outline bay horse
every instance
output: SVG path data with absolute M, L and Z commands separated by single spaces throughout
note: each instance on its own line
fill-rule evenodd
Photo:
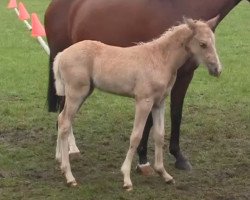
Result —
M 67 182 L 70 186 L 76 186 L 77 183 L 71 171 L 69 159 L 69 148 L 68 141 L 69 135 L 73 135 L 73 129 L 72 122 L 77 112 L 83 103 L 92 92 L 94 88 L 111 93 L 129 97 L 135 99 L 135 116 L 133 128 L 130 138 L 130 145 L 124 162 L 121 168 L 124 178 L 124 183 L 123 188 L 127 190 L 132 190 L 132 184 L 130 175 L 132 159 L 141 140 L 143 132 L 149 113 L 152 113 L 154 124 L 152 130 L 155 146 L 155 161 L 154 168 L 157 173 L 163 177 L 166 183 L 170 183 L 174 181 L 172 176 L 167 173 L 163 164 L 163 153 L 162 148 L 164 144 L 164 133 L 165 99 L 170 93 L 176 79 L 177 71 L 191 56 L 196 59 L 197 63 L 203 63 L 207 68 L 210 74 L 214 76 L 219 76 L 222 70 L 215 46 L 215 37 L 210 27 L 214 27 L 217 22 L 217 17 L 206 22 L 196 21 L 189 19 L 184 19 L 184 23 L 165 32 L 158 38 L 146 43 L 142 43 L 132 47 L 120 47 L 112 46 L 96 41 L 86 40 L 74 44 L 58 54 L 55 59 L 53 68 L 57 95 L 66 97 L 64 107 L 58 118 L 58 135 L 56 153 L 56 158 L 61 164 L 61 169 L 66 178 Z
M 45 14 L 45 27 L 49 46 L 51 51 L 49 62 L 50 67 L 49 72 L 48 99 L 48 110 L 51 112 L 56 112 L 60 101 L 63 108 L 63 102 L 56 94 L 54 83 L 54 77 L 52 69 L 54 59 L 57 53 L 77 42 L 90 39 L 100 41 L 107 44 L 124 47 L 135 45 L 136 42 L 143 42 L 148 41 L 160 35 L 168 28 L 172 26 L 178 21 L 182 20 L 183 15 L 196 19 L 200 19 L 207 20 L 219 14 L 219 19 L 213 30 L 219 23 L 241 0 L 212 0 L 208 1 L 204 0 L 147 0 L 88 0 L 52 0 Z M 176 158 L 175 164 L 176 168 L 190 170 L 191 165 L 186 157 L 182 154 L 179 143 L 181 121 L 183 104 L 187 89 L 193 77 L 194 72 L 198 65 L 194 59 L 190 58 L 178 71 L 177 78 L 175 83 L 171 92 L 171 133 L 169 149 L 171 154 Z M 143 164 L 147 163 L 147 141 L 150 130 L 153 124 L 152 115 L 150 114 L 147 120 L 141 142 L 138 148 L 139 164 Z M 74 136 L 69 140 L 70 146 L 70 153 L 79 152 L 75 144 Z

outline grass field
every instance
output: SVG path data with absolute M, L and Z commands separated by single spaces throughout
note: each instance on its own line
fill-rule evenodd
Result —
M 31 37 L 23 23 L 18 20 L 14 11 L 6 9 L 7 0 L 1 0 L 0 7 L 1 30 L 0 35 L 0 170 L 0 199 L 6 200 L 23 199 L 77 199 L 110 200 L 114 199 L 149 200 L 156 199 L 227 200 L 250 199 L 250 61 L 250 4 L 244 1 L 232 11 L 220 25 L 216 33 L 218 50 L 225 69 L 220 79 L 211 78 L 204 68 L 199 68 L 196 73 L 188 92 L 184 107 L 181 137 L 181 146 L 193 166 L 193 170 L 189 172 L 179 171 L 174 168 L 174 160 L 168 153 L 170 123 L 169 112 L 166 113 L 166 126 L 165 165 L 170 174 L 176 179 L 176 185 L 165 185 L 160 177 L 156 176 L 148 177 L 142 177 L 133 171 L 131 177 L 134 184 L 134 190 L 128 193 L 123 191 L 120 168 L 129 144 L 129 137 L 133 122 L 134 108 L 132 100 L 102 93 L 97 91 L 88 99 L 85 106 L 78 115 L 75 124 L 75 135 L 82 154 L 80 159 L 72 162 L 72 170 L 80 185 L 77 189 L 68 188 L 62 176 L 54 159 L 56 135 L 55 125 L 57 114 L 47 112 L 46 105 L 46 96 L 48 73 L 48 57 L 35 39 Z M 37 12 L 41 19 L 50 0 L 23 0 L 29 12 Z M 153 162 L 153 146 L 151 141 L 149 147 L 149 159 Z M 137 158 L 134 158 L 133 168 L 136 166 Z

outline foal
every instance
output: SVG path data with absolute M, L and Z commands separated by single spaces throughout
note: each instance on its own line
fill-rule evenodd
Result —
M 222 69 L 215 47 L 215 37 L 209 26 L 209 22 L 195 21 L 191 19 L 184 19 L 184 23 L 167 31 L 160 37 L 148 43 L 143 43 L 133 47 L 124 48 L 111 46 L 95 41 L 83 41 L 73 45 L 57 55 L 53 67 L 55 78 L 56 91 L 59 96 L 65 96 L 65 104 L 64 108 L 58 117 L 58 135 L 56 151 L 56 158 L 61 164 L 61 170 L 65 175 L 67 182 L 71 186 L 76 186 L 77 184 L 72 174 L 69 159 L 69 147 L 68 138 L 73 136 L 72 122 L 75 115 L 82 104 L 91 93 L 95 87 L 99 89 L 107 92 L 130 97 L 135 99 L 135 117 L 133 129 L 130 138 L 130 146 L 123 164 L 121 170 L 124 176 L 124 183 L 123 187 L 128 190 L 132 190 L 132 183 L 130 178 L 131 164 L 134 155 L 141 138 L 148 114 L 152 111 L 154 124 L 152 132 L 155 143 L 155 160 L 154 169 L 164 178 L 165 182 L 174 182 L 173 178 L 166 171 L 163 164 L 164 127 L 165 99 L 170 92 L 175 81 L 178 68 L 182 66 L 190 56 L 195 56 L 199 62 L 204 63 L 208 69 L 210 74 L 218 77 Z

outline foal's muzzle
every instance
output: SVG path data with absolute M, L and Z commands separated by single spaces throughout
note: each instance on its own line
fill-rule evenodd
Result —
M 209 74 L 213 76 L 218 77 L 220 76 L 222 70 L 220 69 L 222 68 L 216 65 L 209 64 L 208 68 L 209 70 Z

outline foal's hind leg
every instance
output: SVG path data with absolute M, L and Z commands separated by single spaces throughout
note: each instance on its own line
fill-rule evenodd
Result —
M 78 158 L 80 156 L 80 152 L 77 146 L 76 145 L 75 138 L 73 132 L 73 128 L 71 128 L 70 133 L 68 137 L 69 153 L 69 154 L 71 158 L 71 159 Z M 56 152 L 56 156 L 55 154 L 56 159 L 60 164 L 61 162 L 61 148 L 59 144 L 59 140 L 57 137 Z M 58 124 L 57 125 L 58 127 Z
M 73 133 L 73 129 L 71 126 L 70 132 L 68 138 L 69 152 L 69 156 L 70 154 L 71 159 L 78 158 L 80 156 L 80 152 L 77 146 L 76 147 L 75 138 Z M 61 148 L 59 144 L 59 136 L 58 134 L 56 149 L 56 156 L 55 156 L 57 161 L 60 163 L 61 163 Z
M 73 131 L 72 127 L 68 138 L 69 152 L 69 154 L 71 158 L 76 158 L 80 156 L 80 152 L 76 144 L 75 139 L 73 132 Z M 60 148 L 58 144 L 58 143 L 57 141 L 56 155 L 56 159 L 60 164 L 61 160 L 60 160 L 61 158 L 61 152 Z M 65 103 L 65 96 L 62 96 L 59 98 L 60 100 L 59 108 L 60 112 L 63 110 Z M 57 140 L 58 142 L 58 139 Z
M 67 184 L 74 185 L 74 186 L 77 185 L 77 184 L 73 175 L 71 171 L 71 169 L 69 161 L 69 157 L 68 150 L 69 152 L 68 143 L 68 137 L 72 126 L 72 122 L 74 114 L 76 111 L 69 102 L 70 106 L 67 106 L 67 102 L 62 112 L 59 114 L 58 119 L 58 145 L 61 151 L 61 157 L 60 159 L 61 163 L 61 167 L 60 165 L 63 174 L 65 175 L 67 182 Z
M 166 183 L 173 183 L 173 177 L 168 174 L 165 169 L 163 163 L 163 155 L 164 135 L 165 132 L 164 127 L 164 123 L 165 105 L 165 101 L 163 101 L 159 107 L 154 107 L 152 110 L 152 114 L 154 123 L 153 126 L 153 136 L 155 143 L 155 162 L 154 167 L 156 172 L 163 177 Z
M 132 133 L 130 137 L 130 146 L 128 151 L 124 162 L 121 168 L 121 170 L 124 176 L 124 186 L 123 184 L 124 189 L 129 190 L 127 191 L 132 190 L 132 184 L 130 176 L 131 166 L 132 160 L 140 141 L 142 136 L 144 125 L 145 127 L 146 120 L 149 114 L 153 104 L 153 101 L 150 99 L 144 99 L 136 102 L 135 117 L 133 129 Z
M 75 140 L 75 138 L 73 133 L 73 129 L 72 127 L 68 138 L 69 148 L 69 154 L 71 159 L 74 158 L 78 158 L 80 155 L 80 151 L 77 146 Z
M 56 153 L 55 157 L 58 162 L 61 163 L 62 156 L 61 153 L 61 148 L 59 134 L 59 129 L 58 131 L 57 141 L 56 148 Z M 57 125 L 58 127 L 58 122 Z
M 61 169 L 66 178 L 67 182 L 70 186 L 76 186 L 77 184 L 73 175 L 71 171 L 71 168 L 69 158 L 69 145 L 68 140 L 70 133 L 71 135 L 72 127 L 72 122 L 75 115 L 77 111 L 82 103 L 86 98 L 89 93 L 89 86 L 84 86 L 76 90 L 76 89 L 72 87 L 66 95 L 66 99 L 64 108 L 62 112 L 60 114 L 58 118 L 58 142 L 61 149 Z
M 71 159 L 78 158 L 80 156 L 80 152 L 77 146 L 76 145 L 75 138 L 73 133 L 73 129 L 71 126 L 70 132 L 68 138 L 69 154 L 71 158 Z M 60 163 L 61 163 L 61 147 L 59 143 L 59 133 L 58 135 L 56 149 L 56 156 L 55 156 L 57 161 Z

